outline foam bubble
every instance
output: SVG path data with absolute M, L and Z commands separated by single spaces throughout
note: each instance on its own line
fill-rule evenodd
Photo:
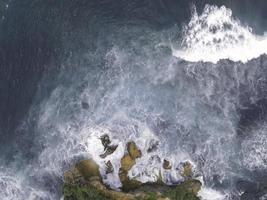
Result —
M 173 50 L 174 56 L 179 57 L 188 61 L 196 62 L 199 61 L 204 61 L 216 63 L 222 59 L 229 59 L 233 61 L 240 61 L 244 63 L 263 54 L 267 54 L 267 39 L 266 35 L 263 36 L 255 35 L 250 27 L 242 25 L 240 21 L 232 16 L 232 11 L 224 6 L 221 7 L 206 5 L 202 14 L 198 15 L 195 11 L 188 25 L 184 29 L 184 33 L 181 48 Z

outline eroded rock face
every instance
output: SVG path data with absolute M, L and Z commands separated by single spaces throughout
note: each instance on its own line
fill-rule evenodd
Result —
M 142 184 L 142 183 L 136 180 L 128 178 L 128 171 L 134 166 L 136 162 L 135 163 L 136 158 L 140 158 L 141 156 L 141 151 L 139 150 L 134 142 L 128 142 L 127 145 L 127 152 L 123 157 L 121 160 L 121 167 L 119 171 L 119 174 L 120 180 L 122 184 L 122 190 L 124 191 L 128 191 L 132 189 L 135 189 L 141 186 Z
M 116 191 L 111 190 L 106 187 L 103 183 L 100 174 L 99 170 L 99 166 L 92 160 L 82 160 L 69 170 L 64 173 L 64 186 L 63 191 L 65 200 L 91 200 L 89 199 L 96 200 L 135 200 L 134 195 Z
M 142 155 L 141 151 L 137 148 L 136 144 L 132 141 L 133 142 L 128 142 L 127 145 L 127 150 L 132 159 L 140 158 Z
M 126 154 L 121 160 L 121 170 L 127 171 L 128 172 L 135 164 L 135 159 L 134 159 L 128 154 Z
M 101 177 L 100 174 L 99 167 L 94 161 L 90 159 L 91 160 L 83 160 L 76 164 L 75 167 L 78 170 L 82 177 L 86 179 L 87 180 L 88 180 L 92 177 Z

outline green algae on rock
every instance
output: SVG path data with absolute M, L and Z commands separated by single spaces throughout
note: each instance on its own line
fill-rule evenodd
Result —
M 170 200 L 199 200 L 199 197 L 198 199 L 197 195 L 201 188 L 201 182 L 197 180 L 191 179 L 192 180 L 188 180 L 176 186 L 171 186 L 175 188 L 173 188 L 169 189 L 165 194 Z
M 100 194 L 98 190 L 92 187 L 85 186 L 73 185 L 64 184 L 63 191 L 64 196 L 64 200 L 109 200 L 111 199 L 107 198 Z
M 199 200 L 196 193 L 200 190 L 201 184 L 198 180 L 189 180 L 184 182 L 179 185 L 175 186 L 157 185 L 149 184 L 144 184 L 136 190 L 129 191 L 128 193 L 115 191 L 107 189 L 100 181 L 93 181 L 84 185 L 71 185 L 65 184 L 63 189 L 64 199 L 67 200 Z

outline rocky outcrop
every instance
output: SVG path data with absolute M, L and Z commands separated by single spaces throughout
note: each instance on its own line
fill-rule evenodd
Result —
M 187 163 L 186 161 L 183 165 L 183 170 L 181 174 L 184 178 L 190 178 L 192 175 L 192 167 L 191 163 L 187 161 Z
M 136 159 L 141 158 L 142 154 L 135 143 L 132 141 L 127 143 L 125 155 L 121 159 L 121 167 L 119 170 L 119 177 L 122 184 L 121 191 L 112 190 L 105 185 L 100 174 L 99 167 L 92 159 L 87 160 L 83 160 L 79 162 L 69 170 L 64 173 L 64 183 L 63 192 L 65 200 L 198 200 L 197 194 L 201 187 L 201 182 L 191 178 L 192 172 L 192 165 L 188 162 L 183 163 L 183 170 L 181 175 L 185 177 L 185 181 L 179 185 L 173 186 L 168 186 L 159 181 L 155 183 L 142 183 L 134 179 L 130 179 L 128 175 L 129 170 L 135 165 Z M 100 138 L 105 149 L 108 149 L 111 143 L 108 136 Z M 106 174 L 114 172 L 114 171 L 111 161 L 106 161 Z M 163 167 L 166 170 L 171 169 L 170 161 L 164 160 Z
M 127 154 L 125 154 L 121 160 L 121 167 L 119 171 L 119 174 L 120 180 L 122 184 L 122 190 L 124 191 L 128 191 L 139 187 L 143 184 L 142 183 L 136 180 L 128 178 L 128 171 L 134 166 L 136 162 L 135 161 L 136 159 L 141 157 L 141 151 L 139 150 L 134 142 L 128 142 L 127 145 Z
M 168 170 L 170 170 L 172 167 L 169 161 L 164 159 L 163 162 L 163 169 Z
M 110 155 L 117 149 L 118 145 L 111 145 L 111 141 L 108 135 L 104 135 L 100 138 L 102 143 L 103 147 L 104 145 L 104 150 L 105 152 L 99 156 L 102 158 L 106 158 L 109 154 Z

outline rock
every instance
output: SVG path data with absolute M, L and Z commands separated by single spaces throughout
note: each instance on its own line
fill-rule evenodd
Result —
M 91 159 L 89 160 L 83 160 L 76 164 L 76 166 L 75 166 L 81 175 L 84 179 L 88 180 L 92 177 L 101 177 L 100 175 L 99 166 Z
M 100 194 L 100 192 L 98 192 L 98 190 L 93 187 L 89 186 L 71 185 L 65 183 L 63 187 L 63 190 L 64 200 L 112 200 Z
M 192 176 L 192 167 L 191 163 L 187 161 L 187 163 L 186 161 L 183 165 L 183 170 L 181 174 L 183 177 L 188 178 Z
M 176 186 L 166 186 L 163 182 L 159 181 L 155 183 L 142 183 L 134 179 L 128 178 L 128 173 L 136 163 L 136 159 L 141 157 L 141 152 L 133 141 L 127 144 L 127 153 L 121 158 L 121 166 L 119 170 L 119 177 L 122 184 L 122 192 L 109 189 L 102 181 L 98 165 L 92 160 L 82 160 L 69 170 L 64 173 L 64 183 L 63 192 L 65 200 L 87 200 L 91 199 L 98 200 L 200 200 L 197 196 L 198 193 L 201 188 L 201 182 L 197 180 L 189 179 L 192 172 L 192 165 L 188 162 L 184 163 L 183 166 L 184 171 L 182 172 L 184 177 L 187 177 L 186 181 Z M 106 174 L 111 173 L 114 171 L 111 161 L 106 161 Z M 170 161 L 164 160 L 163 167 L 165 169 L 171 169 Z M 107 151 L 110 146 L 109 138 L 107 136 L 102 144 L 107 146 Z
M 101 181 L 97 180 L 88 183 L 87 185 L 83 186 L 74 186 L 66 184 L 65 184 L 63 188 L 64 199 L 67 200 L 136 200 L 135 195 L 126 193 L 110 190 L 104 185 L 103 185 Z
M 120 170 L 119 172 L 119 176 L 122 184 L 122 188 L 121 186 L 122 191 L 126 192 L 130 192 L 128 191 L 133 190 L 139 188 L 142 184 L 141 182 L 134 179 L 130 179 L 128 176 L 128 172 L 126 171 Z
M 106 164 L 105 162 L 106 166 L 106 174 L 112 173 L 114 170 L 113 166 L 111 162 L 112 161 L 108 161 Z
M 129 179 L 128 175 L 128 171 L 134 166 L 136 162 L 135 161 L 136 158 L 140 158 L 141 156 L 141 151 L 139 150 L 134 142 L 128 142 L 127 144 L 127 148 L 128 154 L 124 155 L 122 159 L 121 160 L 121 167 L 119 171 L 119 174 L 120 180 L 122 184 L 122 189 L 123 191 L 127 191 L 138 188 L 139 187 L 143 184 L 142 183 L 138 181 L 133 179 Z
M 124 171 L 129 171 L 135 164 L 135 159 L 134 159 L 128 154 L 124 156 L 121 160 L 121 169 L 126 170 Z
M 109 154 L 110 155 L 117 149 L 118 145 L 110 145 L 111 143 L 109 136 L 106 134 L 100 137 L 101 142 L 104 147 L 104 150 L 105 152 L 99 156 L 102 158 L 106 158 Z
M 110 155 L 117 149 L 118 145 L 112 145 L 114 146 L 110 146 L 106 147 L 106 151 L 102 154 L 99 156 L 104 159 L 105 158 L 109 155 Z
M 108 149 L 107 148 L 111 143 L 109 136 L 106 134 L 100 137 L 101 142 L 104 147 L 104 150 Z
M 170 170 L 172 167 L 169 161 L 164 159 L 163 164 L 163 168 L 166 170 Z
M 91 186 L 92 186 L 102 195 L 109 198 L 109 199 L 114 200 L 135 200 L 135 199 L 134 195 L 121 192 L 110 190 L 105 187 L 107 186 L 105 186 L 99 181 L 93 181 L 95 182 L 91 182 Z
M 199 180 L 191 179 L 192 180 L 188 180 L 183 183 L 185 188 L 189 191 L 193 193 L 195 195 L 197 195 L 200 190 L 202 185 L 200 181 Z
M 135 160 L 128 154 L 121 159 L 121 167 L 119 171 L 119 174 L 120 180 L 122 184 L 122 190 L 124 191 L 128 191 L 132 189 L 138 188 L 142 183 L 138 181 L 132 179 L 131 181 L 128 176 L 128 172 L 135 164 Z
M 198 193 L 201 188 L 201 182 L 197 180 L 191 179 L 192 180 L 187 180 L 184 182 L 174 187 L 173 187 L 167 192 L 165 194 L 169 199 L 174 200 L 199 200 L 199 198 L 197 196 Z
M 127 145 L 127 150 L 129 154 L 133 159 L 140 158 L 141 156 L 142 155 L 140 150 L 139 150 L 134 142 L 128 142 Z
M 82 177 L 77 168 L 75 167 L 73 167 L 69 170 L 64 172 L 64 183 L 70 184 L 72 185 L 78 182 Z

